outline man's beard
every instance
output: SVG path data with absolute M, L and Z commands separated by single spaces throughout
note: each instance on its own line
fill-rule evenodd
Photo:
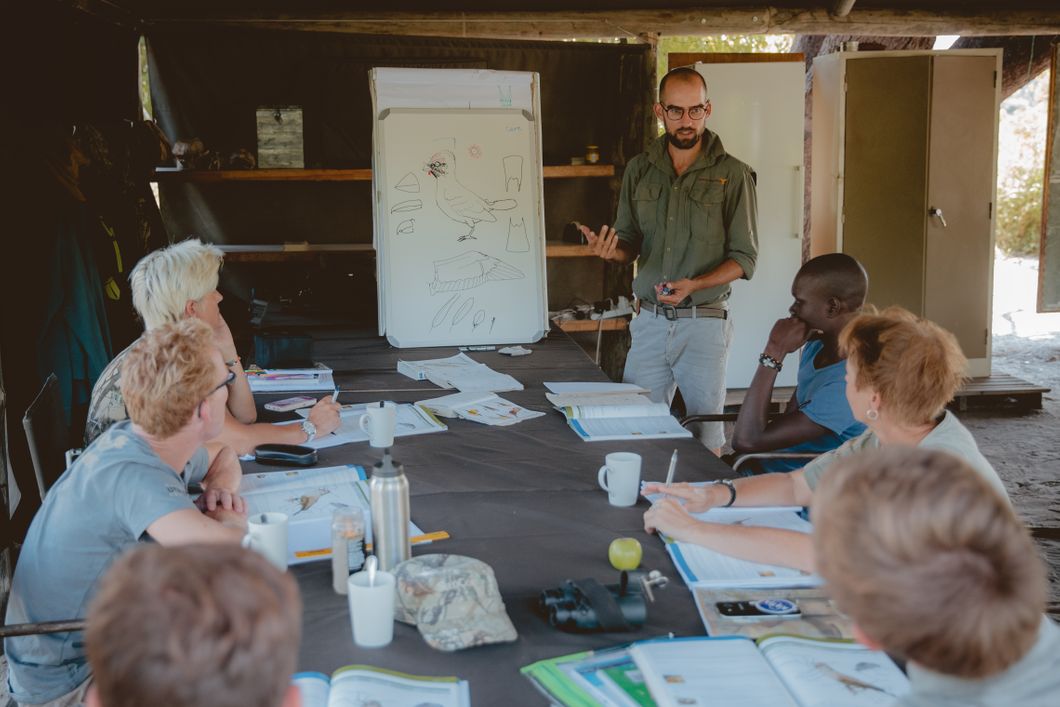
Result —
M 680 137 L 674 132 L 667 131 L 666 135 L 669 143 L 678 149 L 690 149 L 696 146 L 703 134 L 692 130 L 693 134 L 692 137 Z

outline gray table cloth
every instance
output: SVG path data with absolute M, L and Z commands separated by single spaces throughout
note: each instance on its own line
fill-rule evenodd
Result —
M 680 450 L 677 481 L 709 480 L 733 476 L 733 471 L 694 440 L 653 440 L 587 443 L 580 440 L 545 398 L 544 381 L 607 381 L 603 373 L 570 338 L 554 329 L 548 338 L 530 347 L 535 353 L 514 359 L 492 352 L 468 352 L 471 357 L 521 381 L 526 390 L 499 394 L 511 401 L 548 414 L 510 427 L 491 427 L 463 420 L 446 420 L 448 432 L 397 439 L 392 454 L 404 464 L 410 487 L 412 520 L 425 531 L 447 530 L 452 538 L 413 548 L 413 555 L 440 552 L 467 555 L 487 562 L 494 570 L 509 614 L 520 635 L 515 643 L 480 647 L 449 654 L 430 649 L 414 627 L 396 623 L 393 643 L 382 649 L 360 649 L 353 644 L 345 597 L 332 592 L 330 562 L 316 562 L 291 568 L 302 590 L 305 616 L 299 669 L 329 673 L 347 664 L 365 664 L 420 675 L 454 675 L 469 681 L 472 700 L 476 705 L 535 705 L 548 703 L 519 672 L 520 667 L 541 659 L 667 634 L 700 636 L 704 631 L 690 595 L 658 538 L 643 533 L 644 500 L 631 508 L 613 508 L 597 485 L 597 471 L 610 451 L 633 451 L 643 456 L 642 479 L 663 480 L 673 448 Z M 621 535 L 638 538 L 644 549 L 643 568 L 660 570 L 673 581 L 648 608 L 648 623 L 637 633 L 570 634 L 554 629 L 535 611 L 538 594 L 567 580 L 590 577 L 607 584 L 619 581 L 606 556 L 610 542 Z M 393 350 L 383 339 L 360 332 L 331 330 L 315 336 L 315 359 L 334 368 L 342 403 L 388 400 L 412 402 L 451 393 L 426 382 L 410 380 L 395 371 L 397 359 L 441 358 L 458 352 L 455 348 Z M 320 450 L 320 466 L 354 462 L 369 468 L 381 455 L 365 442 Z M 261 411 L 259 420 L 280 420 L 292 416 Z M 252 463 L 244 463 L 245 474 L 271 469 Z M 286 395 L 257 396 L 259 405 Z

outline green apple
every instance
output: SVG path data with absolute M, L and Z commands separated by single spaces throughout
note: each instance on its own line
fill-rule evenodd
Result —
M 609 560 L 613 567 L 619 570 L 633 570 L 639 566 L 642 558 L 642 546 L 636 538 L 623 537 L 614 539 L 609 546 L 608 555 Z

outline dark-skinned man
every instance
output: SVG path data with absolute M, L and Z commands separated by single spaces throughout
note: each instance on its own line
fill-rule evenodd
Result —
M 864 302 L 868 282 L 863 266 L 846 254 L 834 253 L 820 256 L 805 263 L 795 276 L 792 287 L 793 303 L 789 309 L 790 317 L 778 320 L 771 331 L 736 421 L 732 445 L 735 452 L 744 453 L 773 451 L 823 453 L 862 433 L 865 427 L 854 418 L 845 395 L 845 360 L 838 346 L 839 333 L 860 310 Z M 796 390 L 783 415 L 769 421 L 768 416 L 775 381 L 787 355 L 796 351 L 802 346 Z M 802 467 L 808 459 L 766 459 L 741 468 L 762 471 L 788 471 Z

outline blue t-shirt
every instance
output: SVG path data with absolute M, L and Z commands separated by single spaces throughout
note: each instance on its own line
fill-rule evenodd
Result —
M 146 538 L 146 528 L 158 519 L 178 510 L 196 509 L 187 492 L 187 484 L 204 478 L 209 463 L 204 447 L 195 453 L 180 477 L 156 455 L 147 442 L 133 432 L 127 420 L 113 425 L 54 483 L 31 524 L 16 567 L 6 615 L 7 624 L 84 618 L 97 581 L 121 553 Z M 9 662 L 9 691 L 18 702 L 45 703 L 72 691 L 90 676 L 81 631 L 5 639 L 5 647 Z
M 821 436 L 776 452 L 801 452 L 822 453 L 833 450 L 847 440 L 860 435 L 867 427 L 854 418 L 845 395 L 845 385 L 846 363 L 845 359 L 820 369 L 815 368 L 814 359 L 824 346 L 821 341 L 815 340 L 807 343 L 802 350 L 797 378 L 796 399 L 800 411 L 811 420 L 829 431 Z M 766 459 L 760 464 L 765 471 L 791 471 L 802 467 L 810 460 L 804 459 Z

